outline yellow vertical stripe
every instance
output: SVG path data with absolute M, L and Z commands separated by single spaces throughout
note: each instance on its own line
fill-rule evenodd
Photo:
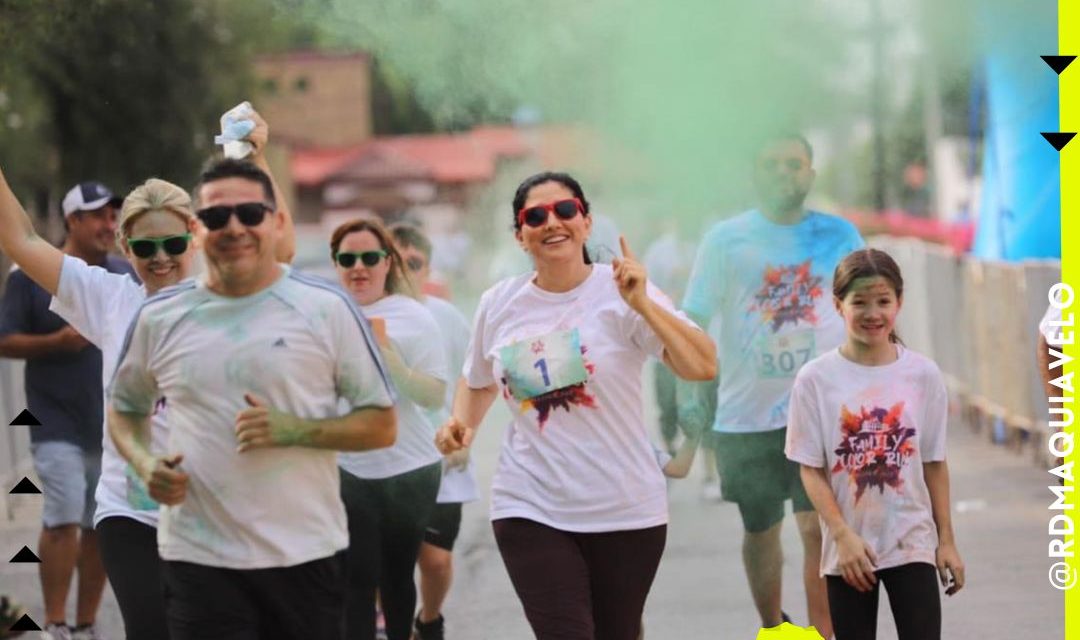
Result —
M 1075 248 L 1080 246 L 1080 230 L 1077 223 L 1077 213 L 1080 206 L 1080 140 L 1073 139 L 1060 153 L 1061 234 L 1062 246 L 1062 280 L 1073 288 L 1074 292 L 1080 292 L 1080 261 Z M 1075 61 L 1059 77 L 1060 132 L 1080 132 L 1080 65 L 1080 61 Z M 1059 0 L 1058 5 L 1058 55 L 1080 55 L 1080 0 Z M 1065 640 L 1080 640 L 1080 586 L 1065 591 Z M 1065 353 L 1075 359 L 1080 356 L 1080 351 L 1075 344 L 1065 346 Z M 1074 302 L 1070 309 L 1063 310 L 1064 315 L 1072 311 L 1075 319 L 1080 313 L 1080 304 Z M 1080 568 L 1080 563 L 1075 557 L 1068 560 L 1074 576 Z M 1066 502 L 1070 507 L 1076 503 L 1071 491 Z M 1066 543 L 1072 543 L 1075 551 L 1075 534 L 1066 538 Z M 1068 462 L 1075 462 L 1077 456 L 1075 450 L 1068 458 Z M 1065 374 L 1075 369 L 1072 363 L 1065 366 Z M 1075 424 L 1067 429 L 1076 436 Z M 1064 247 L 1073 247 L 1072 251 L 1066 252 Z M 1077 514 L 1076 510 L 1063 512 Z

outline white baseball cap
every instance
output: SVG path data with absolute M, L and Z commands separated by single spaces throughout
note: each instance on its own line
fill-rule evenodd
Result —
M 116 196 L 106 187 L 101 182 L 89 181 L 78 184 L 67 193 L 62 202 L 62 209 L 65 217 L 69 216 L 78 211 L 92 211 L 100 208 L 109 203 L 118 208 L 124 200 Z

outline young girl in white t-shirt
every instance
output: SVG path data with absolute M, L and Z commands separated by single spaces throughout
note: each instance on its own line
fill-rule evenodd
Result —
M 802 482 L 823 523 L 822 575 L 826 576 L 831 617 L 837 640 L 875 638 L 880 582 L 886 587 L 900 640 L 935 640 L 941 636 L 941 611 L 937 578 L 951 596 L 964 587 L 964 567 L 956 547 L 950 514 L 949 483 L 945 452 L 948 399 L 941 373 L 931 360 L 902 346 L 893 328 L 902 303 L 903 283 L 899 268 L 889 255 L 877 249 L 861 249 L 844 257 L 834 273 L 834 302 L 846 326 L 846 340 L 840 347 L 811 361 L 798 374 L 791 394 L 786 449 L 787 457 L 801 465 Z

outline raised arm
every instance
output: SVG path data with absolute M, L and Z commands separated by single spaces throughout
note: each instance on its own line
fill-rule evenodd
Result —
M 274 197 L 279 211 L 283 214 L 285 220 L 284 237 L 277 245 L 276 249 L 278 262 L 285 263 L 291 263 L 295 255 L 295 228 L 288 202 L 274 177 L 266 156 L 266 150 L 269 139 L 269 127 L 267 123 L 256 111 L 249 117 L 255 122 L 256 127 L 246 138 L 255 148 L 250 160 L 269 176 L 273 187 Z
M 55 295 L 58 288 L 63 259 L 63 253 L 37 234 L 29 217 L 11 190 L 1 169 L 0 172 L 0 249 L 6 254 L 33 280 L 51 294 Z
M 619 236 L 623 257 L 613 260 L 613 275 L 617 283 L 620 294 L 629 306 L 645 320 L 664 346 L 664 362 L 678 377 L 688 380 L 704 381 L 713 379 L 717 374 L 715 345 L 703 330 L 690 326 L 647 295 L 647 277 L 644 267 L 635 257 L 624 237 Z

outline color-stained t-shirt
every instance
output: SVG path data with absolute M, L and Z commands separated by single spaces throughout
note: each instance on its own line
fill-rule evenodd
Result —
M 804 465 L 825 469 L 845 522 L 875 550 L 878 570 L 916 562 L 935 564 L 938 537 L 922 464 L 945 460 L 948 399 L 943 377 L 934 361 L 898 345 L 898 359 L 882 366 L 864 366 L 846 359 L 836 348 L 811 362 L 799 372 L 793 387 L 785 453 L 789 459 Z M 827 526 L 823 523 L 822 575 L 839 575 L 837 546 Z
M 714 430 L 724 432 L 758 432 L 779 429 L 786 425 L 789 392 L 799 367 L 843 342 L 844 324 L 832 304 L 832 274 L 842 258 L 864 244 L 853 224 L 839 217 L 811 211 L 796 225 L 775 224 L 755 209 L 716 224 L 701 242 L 683 303 L 683 311 L 708 322 L 717 345 L 720 376 Z

